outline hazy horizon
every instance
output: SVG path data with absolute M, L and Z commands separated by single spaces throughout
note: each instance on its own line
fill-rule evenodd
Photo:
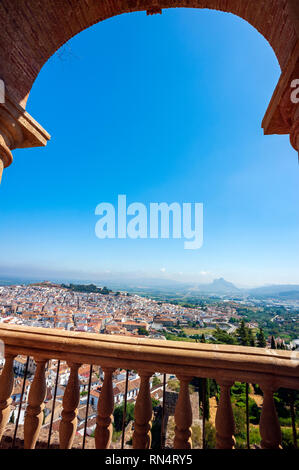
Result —
M 197 275 L 190 273 L 189 276 L 184 276 L 180 273 L 170 273 L 164 272 L 150 273 L 141 271 L 121 272 L 100 272 L 96 273 L 80 271 L 67 271 L 39 269 L 35 268 L 27 269 L 23 267 L 18 269 L 14 268 L 5 268 L 0 265 L 0 281 L 22 280 L 31 281 L 38 281 L 81 282 L 108 282 L 117 283 L 136 282 L 136 285 L 146 283 L 146 281 L 162 281 L 177 284 L 210 284 L 217 280 L 222 279 L 233 284 L 238 288 L 242 289 L 271 286 L 272 285 L 290 285 L 299 286 L 299 283 L 293 282 L 283 283 L 267 282 L 263 284 L 243 284 L 233 279 L 227 278 L 220 274 L 214 275 L 205 273 L 205 275 L 198 273 Z

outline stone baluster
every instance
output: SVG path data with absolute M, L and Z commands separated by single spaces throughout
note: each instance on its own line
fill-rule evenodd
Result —
M 96 424 L 95 437 L 95 441 L 96 449 L 109 449 L 111 443 L 113 430 L 113 418 L 114 400 L 113 391 L 112 376 L 115 369 L 109 368 L 103 368 L 104 374 L 104 381 L 98 402 Z
M 80 364 L 74 363 L 69 363 L 70 370 L 70 374 L 67 386 L 66 387 L 63 399 L 63 409 L 61 415 L 62 417 L 59 428 L 60 449 L 70 449 L 72 446 L 75 434 L 77 427 L 77 409 L 79 404 L 80 398 L 80 388 L 79 384 L 78 371 Z
M 141 372 L 139 373 L 141 380 L 140 387 L 135 407 L 135 415 L 134 417 L 135 421 L 134 425 L 133 444 L 133 449 L 149 449 L 151 445 L 151 423 L 153 415 L 152 406 L 151 396 L 150 391 L 150 378 L 153 374 L 149 372 Z
M 26 410 L 24 428 L 24 445 L 25 449 L 34 449 L 44 417 L 44 402 L 46 394 L 45 365 L 47 361 L 43 359 L 36 359 L 36 370 L 34 378 L 30 388 L 28 400 L 28 405 Z
M 5 355 L 5 363 L 0 379 L 0 440 L 3 434 L 10 414 L 11 394 L 13 389 L 14 379 L 13 363 L 15 355 Z
M 192 433 L 191 429 L 192 423 L 192 410 L 190 400 L 189 388 L 189 384 L 192 378 L 187 376 L 177 376 L 180 382 L 180 390 L 178 399 L 175 410 L 175 416 L 174 414 L 176 424 L 175 428 L 174 449 L 192 449 L 192 442 L 191 437 Z
M 268 385 L 260 385 L 264 396 L 262 410 L 260 418 L 260 434 L 262 438 L 261 443 L 261 447 L 264 449 L 279 449 L 282 439 L 281 431 L 275 407 L 273 396 L 273 388 Z
M 217 410 L 215 423 L 216 425 L 216 449 L 232 449 L 235 442 L 234 437 L 235 427 L 230 395 L 230 389 L 234 382 L 222 380 L 224 381 L 218 381 L 220 388 L 220 401 Z

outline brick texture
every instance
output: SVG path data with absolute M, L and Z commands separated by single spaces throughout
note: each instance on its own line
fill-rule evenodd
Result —
M 214 9 L 232 13 L 242 17 L 254 26 L 270 43 L 283 70 L 298 40 L 294 18 L 288 8 L 288 0 L 1 0 L 0 5 L 0 78 L 5 81 L 8 92 L 15 101 L 25 108 L 27 99 L 34 81 L 45 62 L 49 59 L 58 48 L 79 32 L 100 21 L 127 12 L 140 11 L 144 10 L 151 14 L 167 8 L 178 7 L 205 8 Z

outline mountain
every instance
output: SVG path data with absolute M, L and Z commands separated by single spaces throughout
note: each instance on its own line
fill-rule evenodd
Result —
M 191 288 L 192 291 L 204 294 L 228 294 L 240 292 L 240 288 L 239 290 L 232 282 L 227 281 L 223 278 L 217 278 L 219 279 L 214 279 L 212 283 L 206 284 L 200 284 L 193 288 Z
M 251 289 L 248 291 L 251 296 L 258 297 L 263 297 L 270 298 L 268 297 L 280 298 L 299 299 L 299 285 L 290 285 L 286 284 L 284 285 L 272 285 Z

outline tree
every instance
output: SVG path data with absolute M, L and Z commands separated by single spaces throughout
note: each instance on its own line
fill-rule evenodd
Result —
M 249 344 L 251 347 L 255 347 L 255 340 L 252 329 L 250 328 L 248 328 L 248 336 Z
M 159 385 L 160 383 L 161 385 L 161 381 L 158 377 L 154 376 L 152 381 L 152 385 L 155 386 Z
M 151 399 L 152 403 L 152 407 L 153 409 L 159 406 L 160 404 L 159 400 L 155 398 L 152 397 Z
M 237 340 L 235 336 L 231 335 L 223 330 L 220 329 L 218 325 L 217 325 L 216 329 L 213 332 L 213 336 L 216 340 L 216 343 L 219 344 L 238 344 Z
M 200 342 L 202 343 L 206 343 L 206 341 L 204 333 L 201 335 Z
M 216 446 L 216 430 L 215 428 L 210 421 L 207 421 L 205 425 L 205 441 L 206 449 L 214 449 Z
M 9 422 L 13 424 L 15 423 L 15 418 L 14 409 L 10 417 Z
M 113 413 L 114 419 L 114 426 L 116 431 L 121 431 L 122 429 L 123 420 L 124 406 L 124 402 L 123 404 L 116 406 Z M 130 421 L 134 420 L 134 408 L 135 408 L 133 403 L 127 403 L 125 426 L 127 426 Z
M 199 407 L 201 408 L 202 412 L 205 411 L 205 417 L 207 421 L 210 417 L 210 413 L 209 400 L 210 396 L 210 379 L 198 378 L 194 377 L 191 381 L 191 384 L 198 393 L 199 403 Z M 205 390 L 205 395 L 204 392 L 204 388 Z M 205 382 L 205 387 L 204 385 Z
M 236 405 L 233 405 L 233 410 L 235 425 L 235 437 L 240 436 L 241 438 L 245 438 L 246 436 L 245 431 L 246 433 L 246 411 L 244 407 Z
M 272 334 L 271 341 L 271 349 L 276 349 L 276 345 L 275 340 L 273 335 Z
M 143 327 L 139 327 L 138 330 L 138 334 L 141 335 L 148 336 L 149 334 L 147 330 Z
M 240 345 L 244 346 L 248 346 L 250 345 L 249 341 L 248 332 L 248 328 L 246 328 L 244 319 L 242 319 L 240 323 L 239 327 L 236 332 L 238 341 Z
M 266 346 L 266 341 L 264 333 L 262 328 L 260 328 L 259 331 L 256 336 L 257 336 L 257 346 L 261 348 L 265 348 Z

